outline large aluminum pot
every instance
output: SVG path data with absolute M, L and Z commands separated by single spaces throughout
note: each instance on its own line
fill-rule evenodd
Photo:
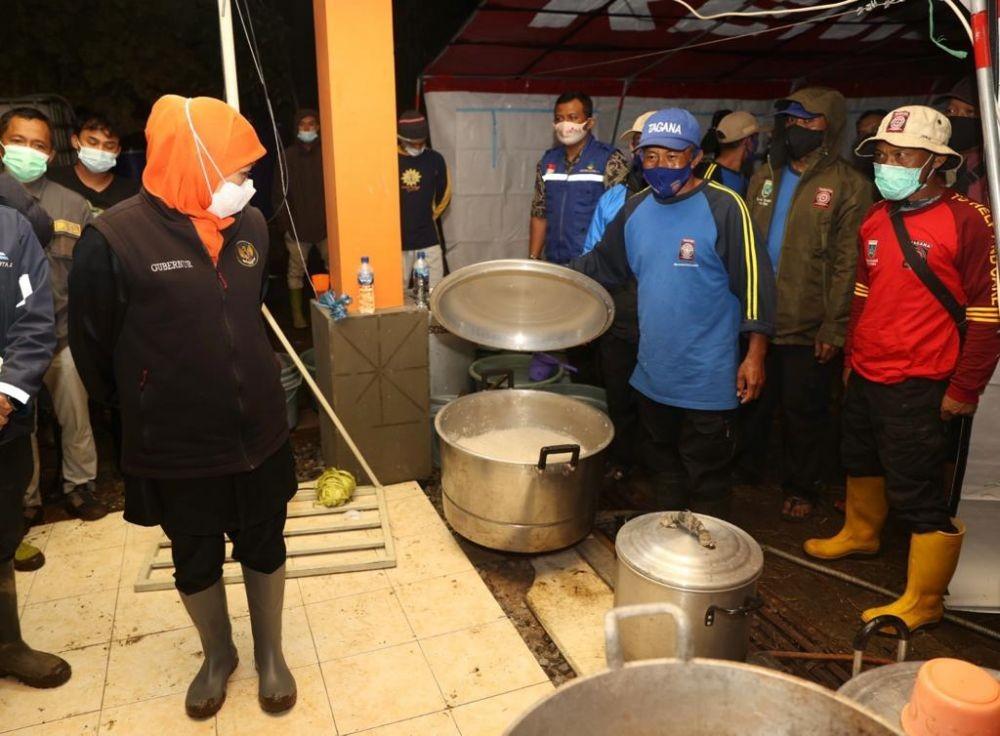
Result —
M 694 656 L 741 661 L 746 659 L 749 642 L 749 613 L 763 604 L 756 594 L 757 581 L 763 570 L 763 551 L 751 536 L 732 524 L 709 516 L 684 511 L 651 513 L 632 519 L 621 528 L 615 541 L 618 560 L 615 599 L 615 607 L 658 602 L 674 603 L 693 621 L 691 634 Z M 662 617 L 629 620 L 623 623 L 621 637 L 627 660 L 676 657 L 675 627 Z
M 823 687 L 786 674 L 756 666 L 719 660 L 691 659 L 690 620 L 678 606 L 671 604 L 646 604 L 609 611 L 605 624 L 608 671 L 569 682 L 523 715 L 506 730 L 506 736 L 551 736 L 558 733 L 579 736 L 832 736 L 895 736 L 896 731 L 885 721 L 847 699 Z M 625 663 L 617 628 L 619 619 L 666 613 L 674 617 L 680 658 Z
M 498 390 L 475 393 L 456 399 L 438 413 L 435 422 L 441 449 L 443 504 L 446 518 L 455 531 L 473 542 L 498 550 L 535 553 L 568 547 L 586 536 L 592 527 L 602 473 L 603 453 L 613 439 L 613 426 L 605 414 L 579 401 L 567 397 L 530 390 Z M 532 448 L 522 463 L 503 460 L 470 451 L 459 444 L 460 439 L 481 435 L 491 430 L 542 428 L 572 436 L 574 444 L 557 448 Z

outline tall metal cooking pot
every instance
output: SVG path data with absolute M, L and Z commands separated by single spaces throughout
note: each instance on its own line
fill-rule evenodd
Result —
M 434 422 L 440 441 L 444 514 L 453 528 L 465 538 L 489 548 L 509 551 L 535 553 L 567 547 L 582 539 L 592 528 L 602 474 L 603 454 L 613 438 L 613 426 L 605 414 L 577 400 L 554 394 L 528 390 L 497 390 L 471 394 L 452 401 L 439 412 Z M 527 427 L 551 430 L 573 437 L 569 446 L 527 448 L 522 462 L 493 457 L 488 449 L 480 454 L 461 446 L 461 439 L 479 436 L 495 430 L 522 429 Z
M 710 516 L 674 511 L 647 514 L 634 518 L 623 526 L 616 537 L 617 571 L 614 606 L 618 607 L 661 602 L 677 604 L 692 621 L 691 638 L 694 656 L 741 661 L 746 659 L 749 642 L 749 613 L 763 605 L 756 593 L 757 581 L 763 571 L 763 552 L 751 535 L 731 524 Z M 622 623 L 621 636 L 625 657 L 629 660 L 676 657 L 675 627 L 663 617 L 633 619 Z
M 783 673 L 743 663 L 691 658 L 691 625 L 686 613 L 674 604 L 643 604 L 610 611 L 605 620 L 608 671 L 569 682 L 525 713 L 506 730 L 506 736 L 552 736 L 559 733 L 580 736 L 782 736 L 896 736 L 896 731 L 885 721 L 851 701 L 823 687 Z M 625 663 L 618 631 L 619 619 L 667 613 L 675 619 L 679 658 Z

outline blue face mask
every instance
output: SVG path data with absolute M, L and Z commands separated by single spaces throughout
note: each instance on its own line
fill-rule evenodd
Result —
M 922 187 L 921 177 L 926 161 L 923 167 L 911 168 L 893 165 L 874 163 L 874 176 L 876 185 L 883 197 L 890 201 L 898 201 L 907 199 Z M 930 157 L 927 162 L 932 162 L 934 157 Z
M 314 130 L 298 130 L 297 136 L 300 141 L 304 143 L 311 143 L 315 141 L 318 137 L 318 132 Z
M 643 176 L 658 197 L 665 199 L 675 196 L 692 176 L 692 165 L 688 164 L 682 168 L 676 169 L 658 167 L 643 170 Z

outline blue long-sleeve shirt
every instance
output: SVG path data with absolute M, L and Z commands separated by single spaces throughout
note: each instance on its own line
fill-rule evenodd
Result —
M 714 182 L 705 182 L 686 194 L 662 201 L 647 190 L 629 198 L 594 249 L 569 265 L 609 287 L 620 285 L 634 275 L 638 282 L 639 356 L 630 384 L 642 394 L 659 403 L 690 409 L 724 410 L 737 408 L 736 377 L 739 358 L 739 333 L 744 332 L 772 333 L 775 304 L 774 278 L 766 249 L 755 233 L 746 205 L 736 192 Z

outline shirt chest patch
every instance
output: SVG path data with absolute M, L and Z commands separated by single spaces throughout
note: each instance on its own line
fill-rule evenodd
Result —
M 62 219 L 57 219 L 53 221 L 53 230 L 54 234 L 62 234 L 77 237 L 81 235 L 82 228 L 80 224 L 70 221 Z
M 912 244 L 919 257 L 926 262 L 933 244 L 925 241 L 912 240 Z M 903 265 L 903 269 L 910 269 L 909 265 L 904 258 Z
M 682 238 L 680 242 L 677 259 L 674 264 L 675 267 L 698 267 L 696 260 L 696 241 L 692 238 Z
M 818 187 L 814 196 L 813 207 L 821 209 L 829 209 L 832 204 L 834 193 L 833 188 L 822 187 Z
M 865 255 L 866 265 L 870 267 L 875 267 L 878 263 L 877 251 L 878 247 L 878 239 L 867 240 Z
M 772 202 L 773 187 L 774 187 L 772 179 L 766 179 L 759 194 L 756 198 L 757 205 L 764 207 L 770 206 Z
M 259 253 L 252 243 L 245 241 L 239 241 L 236 245 L 236 258 L 238 263 L 243 266 L 249 268 L 256 266 L 259 260 Z
M 0 251 L 0 269 L 13 269 L 13 264 L 11 260 L 4 251 Z
M 415 192 L 419 190 L 422 177 L 419 171 L 410 167 L 401 173 L 401 183 L 404 190 L 408 192 Z

